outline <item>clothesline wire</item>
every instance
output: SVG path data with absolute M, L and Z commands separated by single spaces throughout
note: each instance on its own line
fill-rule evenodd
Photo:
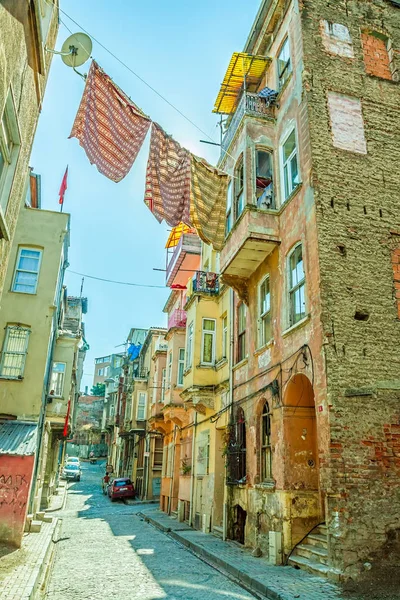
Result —
M 132 286 L 136 287 L 155 288 L 166 290 L 165 286 L 154 285 L 146 284 L 142 284 L 129 282 L 119 281 L 98 277 L 78 272 L 72 270 L 68 268 L 68 272 L 74 274 L 87 278 L 105 282 L 122 285 Z
M 123 61 L 83 27 L 82 25 L 75 20 L 67 13 L 59 7 L 59 11 L 61 12 L 76 25 L 79 27 L 118 62 L 137 78 L 171 107 L 193 126 L 210 140 L 215 143 L 215 139 L 202 129 L 179 109 L 152 86 L 144 79 L 132 69 Z M 221 148 L 221 151 L 227 156 L 231 158 L 235 161 L 235 158 L 225 150 Z M 72 32 L 62 19 L 60 21 L 72 35 Z M 47 4 L 51 5 L 48 0 L 45 0 Z M 237 178 L 235 175 L 231 178 Z

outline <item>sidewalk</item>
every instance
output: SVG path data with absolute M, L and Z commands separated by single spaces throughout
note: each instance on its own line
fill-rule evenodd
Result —
M 51 496 L 49 506 L 45 511 L 46 513 L 50 513 L 58 511 L 63 509 L 65 503 L 67 492 L 67 481 L 61 480 L 60 481 L 57 489 L 57 493 Z
M 35 533 L 25 534 L 23 540 L 21 548 L 17 549 L 6 555 L 0 558 L 0 600 L 31 600 L 35 598 L 36 593 L 40 587 L 46 575 L 46 571 L 53 551 L 53 545 L 52 540 L 58 525 L 58 520 L 54 517 L 50 523 L 42 522 L 41 533 Z
M 272 566 L 264 558 L 254 558 L 248 550 L 240 548 L 235 543 L 225 542 L 211 534 L 205 534 L 191 528 L 185 523 L 181 523 L 163 513 L 158 509 L 151 507 L 142 511 L 137 514 L 159 529 L 163 531 L 182 544 L 208 563 L 225 572 L 240 582 L 251 592 L 262 595 L 271 600 L 292 600 L 296 599 L 309 600 L 337 600 L 341 598 L 339 587 L 324 579 L 290 567 Z

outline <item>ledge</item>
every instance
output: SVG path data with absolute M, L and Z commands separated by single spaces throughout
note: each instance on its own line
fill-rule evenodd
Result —
M 261 483 L 255 484 L 253 485 L 254 489 L 271 492 L 275 492 L 276 487 L 275 482 L 275 481 L 270 480 L 272 481 L 266 481 Z
M 238 363 L 236 363 L 236 364 L 232 366 L 232 370 L 234 371 L 238 369 L 248 363 L 248 356 L 245 356 L 247 357 L 243 359 Z
M 287 329 L 282 332 L 282 337 L 285 337 L 290 334 L 297 329 L 302 327 L 310 320 L 311 316 L 312 315 L 308 314 L 302 319 Z
M 224 358 L 220 360 L 215 364 L 215 369 L 218 370 L 220 369 L 228 363 L 228 359 L 226 358 Z
M 268 342 L 261 347 L 254 351 L 253 355 L 256 356 L 260 355 L 261 354 L 266 350 L 271 347 L 275 344 L 274 338 L 271 338 Z

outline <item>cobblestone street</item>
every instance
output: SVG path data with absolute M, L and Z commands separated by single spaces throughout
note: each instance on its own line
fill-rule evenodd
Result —
M 246 600 L 254 597 L 220 573 L 209 566 L 164 534 L 145 522 L 137 514 L 143 506 L 125 505 L 121 502 L 112 503 L 107 497 L 102 495 L 100 484 L 102 470 L 99 465 L 82 464 L 82 482 L 69 484 L 69 492 L 66 507 L 59 515 L 63 520 L 62 526 L 57 543 L 54 564 L 45 596 L 46 600 L 92 600 L 100 598 L 120 600 L 131 598 L 150 600 L 161 598 L 173 598 L 219 600 L 224 598 Z

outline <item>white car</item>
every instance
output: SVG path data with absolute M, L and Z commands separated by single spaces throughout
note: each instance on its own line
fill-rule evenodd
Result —
M 68 457 L 65 462 L 65 465 L 70 464 L 74 464 L 80 466 L 80 461 L 79 457 Z

